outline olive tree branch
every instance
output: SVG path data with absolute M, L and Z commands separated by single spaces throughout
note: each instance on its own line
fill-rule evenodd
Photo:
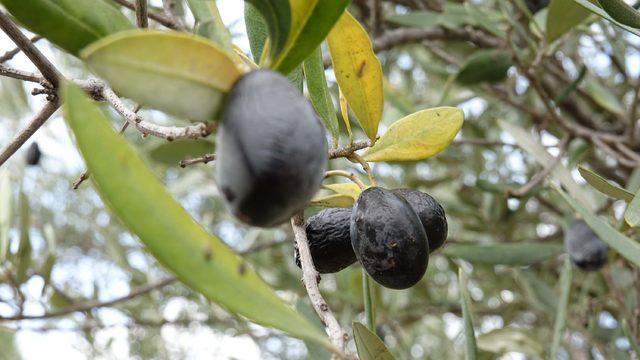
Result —
M 332 177 L 345 177 L 349 179 L 357 185 L 362 190 L 366 189 L 367 187 L 355 174 L 347 172 L 348 171 L 338 170 L 330 170 L 325 173 L 325 178 Z
M 76 312 L 84 312 L 103 307 L 110 307 L 121 302 L 125 302 L 150 292 L 154 290 L 162 288 L 174 283 L 177 279 L 173 277 L 171 277 L 155 283 L 145 285 L 133 290 L 128 294 L 111 300 L 102 302 L 98 301 L 92 301 L 73 305 L 63 309 L 39 315 L 26 315 L 22 314 L 13 316 L 5 317 L 0 316 L 0 320 L 7 321 L 32 320 L 35 319 L 48 319 L 67 315 Z
M 372 145 L 369 140 L 364 140 L 362 141 L 357 141 L 353 143 L 346 147 L 342 148 L 331 149 L 328 154 L 330 159 L 334 159 L 343 157 L 347 157 L 355 152 L 366 148 Z
M 161 14 L 153 12 L 148 12 L 148 18 L 152 19 L 164 26 L 172 29 L 179 30 L 184 30 L 179 24 L 175 23 L 175 21 Z M 136 9 L 135 4 L 132 3 L 126 0 L 112 0 L 115 2 L 131 10 L 135 11 Z
M 60 81 L 63 77 L 50 61 L 37 49 L 30 39 L 26 37 L 4 12 L 0 11 L 0 27 L 6 34 L 29 59 L 38 69 L 47 81 L 57 88 Z
M 141 28 L 147 28 L 148 26 L 148 7 L 147 0 L 136 0 L 135 3 L 136 22 L 138 27 Z
M 359 163 L 368 176 L 370 182 L 370 186 L 377 186 L 377 181 L 376 183 L 375 177 L 371 168 L 368 162 L 365 161 L 361 156 L 354 152 L 355 153 L 353 153 L 347 157 L 348 160 Z
M 44 79 L 38 74 L 9 67 L 0 63 L 0 76 L 4 76 L 24 81 L 33 82 L 39 83 Z
M 0 63 L 3 63 L 8 61 L 12 59 L 18 54 L 21 52 L 21 49 L 18 47 L 15 48 L 6 52 L 1 56 L 0 57 Z M 42 36 L 36 35 L 30 39 L 31 43 L 35 44 L 37 42 L 42 39 Z
M 190 159 L 184 159 L 179 161 L 179 166 L 183 168 L 187 166 L 193 165 L 199 163 L 201 163 L 206 164 L 215 160 L 215 154 L 206 154 L 203 156 Z
M 300 214 L 291 217 L 291 223 L 296 245 L 299 252 L 300 259 L 303 276 L 303 282 L 313 307 L 319 317 L 325 325 L 330 339 L 333 345 L 335 345 L 340 352 L 344 351 L 345 342 L 347 335 L 341 327 L 335 316 L 322 296 L 318 285 L 319 281 L 319 274 L 314 266 L 306 234 L 304 217 Z M 338 357 L 335 354 L 333 358 Z

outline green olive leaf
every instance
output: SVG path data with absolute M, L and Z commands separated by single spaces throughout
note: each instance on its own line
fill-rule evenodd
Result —
M 354 183 L 350 182 L 345 182 L 343 183 L 338 183 L 323 185 L 323 187 L 336 193 L 339 194 L 351 197 L 356 201 L 360 195 L 362 191 L 358 185 Z
M 280 299 L 274 290 L 239 256 L 221 240 L 210 234 L 192 218 L 182 206 L 174 200 L 160 181 L 156 178 L 131 145 L 114 131 L 104 113 L 88 99 L 81 89 L 68 82 L 63 90 L 65 120 L 75 136 L 77 145 L 84 158 L 97 192 L 115 215 L 135 234 L 157 260 L 187 285 L 201 293 L 208 299 L 224 307 L 231 312 L 241 315 L 259 324 L 279 329 L 293 336 L 312 341 L 336 351 L 322 332 Z
M 559 281 L 560 287 L 560 296 L 554 322 L 554 326 L 550 354 L 552 359 L 557 359 L 557 353 L 561 342 L 564 337 L 564 332 L 566 325 L 567 313 L 569 302 L 572 279 L 572 266 L 569 257 L 567 256 L 564 261 L 562 273 Z
M 477 359 L 478 352 L 473 322 L 473 316 L 471 310 L 471 300 L 468 291 L 468 282 L 467 277 L 462 268 L 460 268 L 458 274 L 460 298 L 464 324 L 465 346 L 465 360 L 473 360 Z
M 573 1 L 589 11 L 601 17 L 610 21 L 623 29 L 636 35 L 640 37 L 640 30 L 626 25 L 621 23 L 615 19 L 599 6 L 593 2 L 589 0 L 573 0 Z
M 597 0 L 601 7 L 615 20 L 621 24 L 634 28 L 640 28 L 640 13 L 635 9 L 629 5 L 623 0 Z
M 61 48 L 75 55 L 86 46 L 106 36 L 117 32 L 134 28 L 133 24 L 114 6 L 105 0 L 0 0 L 1 4 L 22 24 L 30 30 L 43 36 Z
M 504 50 L 481 50 L 470 56 L 461 67 L 455 79 L 458 83 L 465 85 L 473 85 L 485 82 L 498 82 L 506 78 L 509 69 L 513 64 L 511 52 Z
M 634 194 L 611 183 L 599 175 L 579 165 L 578 169 L 581 175 L 587 182 L 587 183 L 600 192 L 606 195 L 616 199 L 620 199 L 624 200 L 628 203 L 632 201 L 634 197 Z
M 12 213 L 12 191 L 8 168 L 0 168 L 0 263 L 3 263 L 6 259 L 9 248 L 9 231 L 11 227 Z
M 95 73 L 106 80 L 119 95 L 130 98 L 142 105 L 161 110 L 170 114 L 196 121 L 214 121 L 221 107 L 224 96 L 242 74 L 226 51 L 219 48 L 213 43 L 203 38 L 182 32 L 166 31 L 133 30 L 109 36 L 90 45 L 81 52 L 81 56 Z
M 20 284 L 24 283 L 28 278 L 28 273 L 32 260 L 32 248 L 29 231 L 30 227 L 30 209 L 28 197 L 22 190 L 19 194 L 20 228 L 20 237 L 18 251 L 17 249 L 16 281 Z
M 354 321 L 353 326 L 354 339 L 356 344 L 358 355 L 360 360 L 394 360 L 395 358 L 387 348 L 382 340 L 377 335 L 370 331 L 367 327 L 360 323 Z
M 152 159 L 160 163 L 171 166 L 177 166 L 181 160 L 199 157 L 214 152 L 215 146 L 212 141 L 201 139 L 196 140 L 190 139 L 183 139 L 170 142 L 164 142 L 152 149 L 149 154 Z
M 331 134 L 333 139 L 334 147 L 336 146 L 339 138 L 339 125 L 333 101 L 327 85 L 324 67 L 321 47 L 319 45 L 303 63 L 304 73 L 306 79 L 309 97 L 316 111 L 328 129 Z
M 462 110 L 454 107 L 441 107 L 422 110 L 407 116 L 393 123 L 374 145 L 363 154 L 363 158 L 367 161 L 375 162 L 380 161 L 402 161 L 421 160 L 432 156 L 444 150 L 453 140 L 463 125 L 464 117 Z
M 548 9 L 546 24 L 546 40 L 550 43 L 556 40 L 587 19 L 589 15 L 589 11 L 585 9 L 572 0 L 554 0 L 550 2 Z
M 442 253 L 449 257 L 462 259 L 474 263 L 494 265 L 526 266 L 538 263 L 555 257 L 563 252 L 563 246 L 559 244 L 523 243 L 513 243 L 511 244 L 495 244 L 479 245 L 475 244 L 471 245 L 455 244 L 450 245 L 444 248 Z
M 339 194 L 332 195 L 324 196 L 319 196 L 312 199 L 309 205 L 321 207 L 326 207 L 330 208 L 335 207 L 347 208 L 352 206 L 355 201 L 351 196 Z

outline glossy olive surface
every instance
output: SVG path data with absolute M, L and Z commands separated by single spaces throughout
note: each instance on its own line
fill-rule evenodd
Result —
M 415 285 L 423 276 L 427 268 L 429 251 L 428 242 L 422 223 L 410 205 L 405 199 L 389 190 L 377 187 L 372 187 L 362 192 L 354 205 L 351 220 L 351 242 L 357 258 L 370 276 L 377 282 L 386 287 L 394 289 L 404 289 Z
M 433 197 L 428 194 L 414 189 L 402 188 L 390 190 L 395 194 L 401 196 L 408 201 L 420 219 L 427 235 L 430 253 L 436 250 L 442 246 L 446 240 L 448 231 L 448 226 L 445 212 L 441 205 Z

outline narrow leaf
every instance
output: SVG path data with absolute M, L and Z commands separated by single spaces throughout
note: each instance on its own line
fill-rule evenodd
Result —
M 631 332 L 628 324 L 626 319 L 622 319 L 622 329 L 624 334 L 628 339 L 630 343 L 631 347 L 636 354 L 636 356 L 640 356 L 640 346 L 637 339 L 635 339 Z
M 329 207 L 327 208 L 338 207 L 347 208 L 352 206 L 355 201 L 351 196 L 339 194 L 333 194 L 335 195 L 322 196 L 316 197 L 311 200 L 310 205 L 322 207 Z
M 367 33 L 357 20 L 349 13 L 345 12 L 329 34 L 327 41 L 331 55 L 335 76 L 341 89 L 360 125 L 368 137 L 374 142 L 376 138 L 384 104 L 383 94 L 382 71 L 380 63 L 373 50 Z
M 214 41 L 220 48 L 224 49 L 230 53 L 233 53 L 230 33 L 223 23 L 217 6 L 215 0 L 186 0 L 193 14 L 196 21 L 196 34 Z
M 475 53 L 467 59 L 460 69 L 456 77 L 457 82 L 464 85 L 473 85 L 485 82 L 498 82 L 506 78 L 508 70 L 513 64 L 510 51 L 501 50 L 483 50 Z
M 1 4 L 21 23 L 30 30 L 43 36 L 66 51 L 76 55 L 86 46 L 105 36 L 121 31 L 133 28 L 133 24 L 115 7 L 104 0 L 10 0 L 0 0 Z
M 464 324 L 465 346 L 465 360 L 475 360 L 477 357 L 477 348 L 475 335 L 470 303 L 471 303 L 470 297 L 468 292 L 466 275 L 461 267 L 458 274 L 459 284 L 460 298 Z
M 341 115 L 347 131 L 349 138 L 350 144 L 353 140 L 353 137 L 350 123 L 348 109 L 348 105 L 347 100 L 343 93 L 341 89 L 339 89 L 339 102 Z
M 335 192 L 335 193 L 351 197 L 356 201 L 362 191 L 359 186 L 351 182 L 345 182 L 343 183 L 339 183 L 324 185 L 322 186 L 325 188 Z
M 245 2 L 244 14 L 245 18 L 245 24 L 250 47 L 253 58 L 257 64 L 261 59 L 265 43 L 269 36 L 269 30 L 263 17 L 257 9 L 249 2 Z
M 613 19 L 622 24 L 634 28 L 640 28 L 640 13 L 628 4 L 623 0 L 597 0 L 601 6 Z
M 354 339 L 356 344 L 358 355 L 360 360 L 391 360 L 395 359 L 383 342 L 377 335 L 373 333 L 365 326 L 355 321 L 353 324 Z
M 20 237 L 19 246 L 17 252 L 16 279 L 19 284 L 24 283 L 28 277 L 28 271 L 30 267 L 32 259 L 31 257 L 32 249 L 29 232 L 30 226 L 30 210 L 28 198 L 25 193 L 21 191 L 19 195 L 20 219 Z
M 523 129 L 515 125 L 503 121 L 499 121 L 501 128 L 512 136 L 521 148 L 531 156 L 542 166 L 548 166 L 548 164 L 553 163 L 554 159 L 538 141 L 534 139 L 532 135 L 528 133 Z M 585 205 L 590 209 L 595 209 L 596 205 L 594 200 L 586 195 L 582 188 L 574 181 L 570 172 L 561 164 L 557 164 L 551 174 L 555 178 L 564 186 L 565 186 L 571 195 Z
M 363 154 L 364 159 L 368 161 L 397 161 L 420 160 L 430 157 L 444 150 L 453 140 L 461 128 L 464 121 L 464 115 L 461 109 L 450 107 L 441 107 L 418 111 L 399 120 L 392 124 L 376 143 Z
M 8 169 L 6 167 L 0 169 L 0 263 L 3 263 L 6 259 L 9 247 L 9 231 L 11 227 L 12 215 L 12 194 L 10 178 Z
M 276 69 L 286 74 L 292 70 L 305 59 L 320 45 L 336 22 L 341 16 L 351 0 L 290 0 L 292 12 L 292 25 L 290 34 L 285 47 L 275 60 L 273 66 Z
M 538 263 L 555 257 L 563 252 L 563 246 L 559 244 L 535 243 L 514 243 L 512 244 L 470 245 L 464 245 L 456 244 L 445 247 L 442 252 L 449 257 L 457 258 L 472 262 L 493 265 L 526 266 Z
M 550 354 L 551 354 L 551 359 L 556 359 L 560 344 L 563 337 L 566 324 L 567 311 L 572 280 L 572 266 L 568 255 L 565 259 L 562 273 L 560 279 L 560 283 L 561 289 L 559 301 L 555 318 Z
M 625 200 L 627 202 L 631 202 L 634 197 L 634 194 L 611 183 L 599 175 L 579 165 L 578 169 L 582 177 L 594 188 L 600 192 L 613 198 Z
M 305 60 L 303 64 L 306 81 L 310 99 L 316 111 L 325 124 L 331 134 L 333 139 L 334 147 L 336 146 L 339 139 L 339 126 L 333 102 L 327 84 L 325 76 L 322 53 L 321 47 L 319 45 L 314 52 Z
M 599 16 L 608 20 L 627 31 L 632 33 L 640 37 L 640 32 L 639 30 L 620 23 L 613 18 L 604 10 L 596 4 L 591 2 L 590 0 L 573 0 L 573 1 L 589 11 Z
M 88 99 L 81 89 L 71 84 L 66 84 L 64 91 L 66 121 L 73 132 L 97 191 L 113 212 L 145 245 L 148 251 L 162 264 L 175 274 L 180 280 L 212 301 L 259 324 L 276 328 L 297 337 L 314 341 L 331 348 L 326 336 L 279 298 L 276 294 L 245 261 L 221 240 L 205 231 L 171 196 L 130 145 L 110 127 L 108 119 L 102 111 Z
M 246 0 L 262 15 L 263 20 L 267 27 L 271 43 L 270 49 L 271 57 L 275 57 L 276 54 L 280 53 L 285 46 L 291 30 L 291 25 L 292 17 L 290 0 Z M 254 58 L 256 57 L 254 52 Z
M 596 215 L 577 201 L 573 199 L 562 190 L 554 186 L 555 189 L 570 206 L 583 217 L 585 221 L 598 237 L 622 256 L 635 265 L 640 267 L 640 244 L 625 236 L 619 232 L 610 225 L 596 216 Z
M 195 121 L 211 121 L 215 119 L 224 97 L 241 74 L 226 52 L 203 38 L 180 32 L 169 32 L 134 30 L 113 35 L 96 42 L 82 51 L 81 55 L 87 62 L 92 70 L 108 81 L 112 88 L 121 95 L 132 99 L 140 104 Z
M 546 23 L 546 38 L 548 42 L 552 42 L 559 38 L 584 21 L 589 15 L 589 11 L 585 9 L 572 0 L 552 0 L 548 8 L 548 11 Z
M 624 218 L 627 223 L 632 227 L 636 227 L 640 225 L 640 196 L 635 195 L 627 207 L 624 214 Z

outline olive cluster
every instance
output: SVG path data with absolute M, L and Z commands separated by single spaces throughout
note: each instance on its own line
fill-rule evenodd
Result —
M 608 256 L 608 247 L 591 229 L 585 221 L 581 220 L 577 220 L 571 225 L 565 233 L 564 241 L 566 250 L 571 261 L 580 269 L 586 271 L 593 271 L 601 269 L 606 263 Z
M 306 227 L 306 231 L 313 261 L 319 273 L 335 273 L 358 261 L 372 278 L 381 285 L 394 289 L 406 289 L 416 284 L 423 276 L 427 269 L 429 254 L 442 246 L 447 236 L 448 227 L 444 211 L 440 204 L 428 194 L 412 189 L 397 189 L 389 190 L 378 187 L 373 187 L 363 191 L 352 208 L 333 208 L 324 210 L 309 218 Z M 296 250 L 296 264 L 300 266 L 299 256 Z

